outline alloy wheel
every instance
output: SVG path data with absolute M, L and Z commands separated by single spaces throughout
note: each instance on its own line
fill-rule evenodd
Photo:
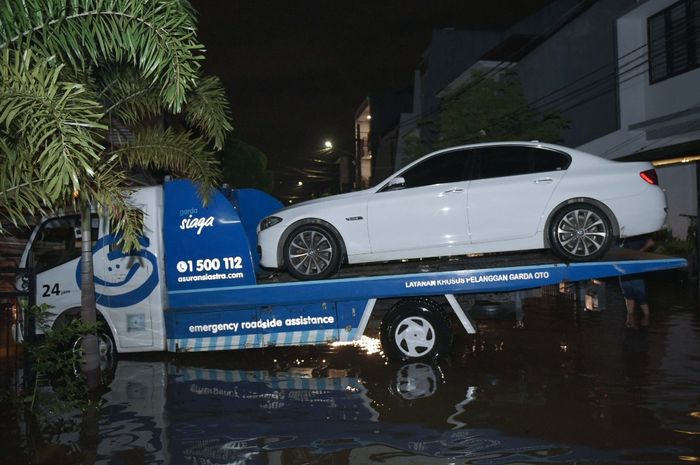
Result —
M 570 211 L 563 215 L 557 225 L 555 234 L 557 242 L 565 252 L 573 256 L 580 257 L 588 257 L 596 254 L 604 247 L 610 233 L 607 224 L 601 216 L 592 210 L 585 208 L 577 208 Z

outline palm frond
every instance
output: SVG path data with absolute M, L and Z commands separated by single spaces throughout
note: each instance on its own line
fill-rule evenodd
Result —
M 143 231 L 143 214 L 141 210 L 129 202 L 130 189 L 124 187 L 127 182 L 126 174 L 118 160 L 114 159 L 102 165 L 96 174 L 95 179 L 88 194 L 92 202 L 96 204 L 106 212 L 111 222 L 111 230 L 120 236 L 120 245 L 126 251 L 137 250 L 141 248 L 138 240 Z
M 229 104 L 225 91 L 219 79 L 213 75 L 201 79 L 190 95 L 185 110 L 185 117 L 188 124 L 199 129 L 206 138 L 214 143 L 214 147 L 218 150 L 222 149 L 226 136 L 232 129 Z
M 110 119 L 116 118 L 126 126 L 132 126 L 162 114 L 165 110 L 162 99 L 152 82 L 141 77 L 132 66 L 107 66 L 97 75 L 95 85 L 100 91 L 100 97 L 106 107 L 105 112 Z
M 207 193 L 216 183 L 220 177 L 219 163 L 207 149 L 205 140 L 195 137 L 189 132 L 177 132 L 171 129 L 161 131 L 152 129 L 149 129 L 135 133 L 133 142 L 112 152 L 110 160 L 118 159 L 130 167 L 139 167 L 147 169 L 167 170 L 176 176 L 189 178 L 201 184 L 201 193 Z
M 3 158 L 4 164 L 14 163 L 27 169 L 25 176 L 8 176 L 0 196 L 9 195 L 20 184 L 41 182 L 40 194 L 47 205 L 56 205 L 83 188 L 94 174 L 93 166 L 98 165 L 103 148 L 97 141 L 92 132 L 105 128 L 99 122 L 102 115 L 100 106 L 81 84 L 60 81 L 61 66 L 52 66 L 50 60 L 35 58 L 29 51 L 22 54 L 6 49 L 0 55 L 0 130 L 5 135 L 14 135 L 2 138 L 5 149 L 13 158 Z
M 186 2 L 173 0 L 5 0 L 0 6 L 0 49 L 30 47 L 47 57 L 56 56 L 63 62 L 76 69 L 85 69 L 94 64 L 127 62 L 137 67 L 144 78 L 152 80 L 171 111 L 179 112 L 186 99 L 186 94 L 194 87 L 200 66 L 202 45 L 196 41 L 194 14 Z
M 0 232 L 2 232 L 2 222 L 9 222 L 15 225 L 26 225 L 25 214 L 39 215 L 45 213 L 43 196 L 37 186 L 41 186 L 43 183 L 35 166 L 30 160 L 20 156 L 14 148 L 8 144 L 6 139 L 0 137 Z

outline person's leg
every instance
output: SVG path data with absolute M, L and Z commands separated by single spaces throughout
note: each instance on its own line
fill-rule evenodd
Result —
M 641 326 L 648 326 L 649 324 L 650 311 L 647 299 L 646 293 L 646 289 L 644 281 L 640 280 L 637 291 L 639 305 L 642 312 Z
M 621 277 L 620 281 L 622 293 L 625 301 L 626 311 L 626 326 L 631 328 L 635 326 L 636 291 L 635 280 L 631 280 L 628 278 Z
M 640 308 L 642 312 L 642 316 L 641 325 L 644 326 L 648 326 L 649 324 L 649 315 L 650 317 L 649 305 L 645 303 L 646 304 L 640 304 Z
M 634 315 L 636 303 L 634 299 L 625 297 L 625 303 L 627 312 L 626 319 L 626 327 L 634 327 L 635 321 Z

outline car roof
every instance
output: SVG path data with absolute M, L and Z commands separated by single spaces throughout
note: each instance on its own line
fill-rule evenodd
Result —
M 464 149 L 474 149 L 482 147 L 507 146 L 513 146 L 534 147 L 558 151 L 570 155 L 572 159 L 572 166 L 576 165 L 578 166 L 602 163 L 615 163 L 614 161 L 608 160 L 599 156 L 561 145 L 531 140 L 533 141 L 504 141 L 488 142 L 468 144 L 454 146 L 441 149 L 431 152 L 417 159 L 396 171 L 391 175 L 377 184 L 376 188 L 381 188 L 398 174 L 405 171 L 414 165 L 427 158 L 455 150 Z
M 575 162 L 572 159 L 572 163 L 579 165 L 581 164 L 613 162 L 599 156 L 561 145 L 536 141 L 502 141 L 500 142 L 488 142 L 460 145 L 446 148 L 434 151 L 423 156 L 402 168 L 401 171 L 411 166 L 424 159 L 438 154 L 461 149 L 474 149 L 482 147 L 507 146 L 511 146 L 534 147 L 558 151 L 571 155 Z

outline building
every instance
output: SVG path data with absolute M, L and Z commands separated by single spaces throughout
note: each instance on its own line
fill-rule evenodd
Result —
M 618 92 L 619 127 L 613 131 L 582 144 L 581 148 L 612 159 L 649 160 L 656 162 L 660 185 L 666 190 L 669 204 L 669 226 L 675 236 L 684 238 L 688 227 L 688 215 L 697 215 L 697 161 L 700 157 L 700 25 L 700 0 L 651 0 L 637 3 L 615 19 L 618 69 L 615 81 Z
M 396 132 L 401 114 L 411 109 L 413 94 L 412 88 L 394 91 L 370 94 L 358 109 L 355 116 L 356 149 L 360 163 L 360 171 L 361 187 L 366 188 L 384 179 L 395 171 L 394 166 L 394 156 L 396 152 L 397 133 Z

